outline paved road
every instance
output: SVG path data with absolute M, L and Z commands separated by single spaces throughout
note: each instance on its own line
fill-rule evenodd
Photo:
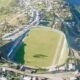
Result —
M 29 74 L 22 71 L 11 68 L 6 67 L 2 66 L 4 67 L 0 67 L 1 68 L 5 68 L 5 70 L 12 71 L 16 73 L 20 73 L 21 74 L 30 76 L 35 77 L 48 78 L 51 80 L 62 80 L 62 78 L 66 78 L 73 77 L 75 75 L 71 72 L 67 72 L 57 73 L 53 74 L 55 73 L 42 74 Z

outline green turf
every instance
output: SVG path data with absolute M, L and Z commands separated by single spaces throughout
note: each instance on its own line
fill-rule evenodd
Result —
M 49 30 L 45 28 L 37 28 L 33 29 L 30 31 L 28 36 L 24 38 L 26 39 L 23 40 L 23 45 L 18 50 L 15 56 L 14 60 L 18 62 L 19 63 L 30 66 L 39 67 L 44 67 L 51 66 L 53 62 L 53 61 L 55 58 L 56 53 L 57 55 L 56 51 L 58 50 L 58 55 L 59 54 L 60 54 L 62 48 L 62 43 L 64 40 L 64 39 L 63 35 L 60 34 L 56 32 Z M 58 44 L 61 43 L 61 44 L 60 45 L 61 47 L 58 49 L 56 48 L 58 48 Z M 60 38 L 62 38 L 61 42 L 60 41 L 59 42 Z

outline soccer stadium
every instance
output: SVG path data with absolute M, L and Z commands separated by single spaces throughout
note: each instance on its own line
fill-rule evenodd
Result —
M 37 27 L 38 28 L 31 29 L 28 34 L 29 35 L 26 35 L 24 39 L 23 38 L 22 43 L 19 48 L 18 48 L 14 57 L 14 61 L 20 64 L 27 65 L 25 66 L 38 67 L 36 68 L 40 67 L 42 68 L 43 67 L 58 66 L 65 64 L 68 58 L 68 55 L 69 51 L 65 35 L 60 31 L 53 29 L 49 28 Z

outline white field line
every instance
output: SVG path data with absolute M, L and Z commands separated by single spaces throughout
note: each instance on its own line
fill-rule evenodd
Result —
M 63 37 L 62 35 L 58 43 L 57 49 L 55 53 L 55 57 L 54 55 L 55 59 L 53 59 L 52 66 L 56 67 L 54 66 L 57 66 L 53 64 L 56 64 L 57 57 L 59 54 L 59 50 L 61 46 L 61 43 L 63 39 Z
M 66 44 L 66 40 L 65 38 L 63 46 L 60 57 L 63 58 L 65 48 Z

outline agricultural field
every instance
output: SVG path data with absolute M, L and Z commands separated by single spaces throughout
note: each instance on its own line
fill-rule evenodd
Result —
M 49 30 L 44 28 L 34 28 L 36 29 L 32 29 L 29 33 L 29 35 L 24 38 L 23 43 L 19 49 L 18 49 L 16 54 L 14 58 L 14 60 L 18 63 L 19 63 L 30 66 L 39 67 L 46 67 L 57 64 L 57 63 L 61 61 L 58 61 L 60 56 L 60 52 L 62 51 L 64 39 L 63 35 L 60 34 L 54 31 Z M 64 60 L 65 62 L 65 59 Z

